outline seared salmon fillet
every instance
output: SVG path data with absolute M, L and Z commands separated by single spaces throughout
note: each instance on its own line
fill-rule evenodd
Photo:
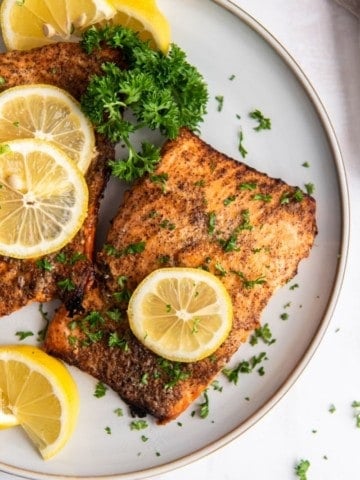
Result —
M 254 329 L 259 327 L 261 314 L 272 294 L 296 274 L 300 260 L 308 256 L 316 235 L 315 202 L 313 198 L 280 180 L 274 179 L 220 153 L 185 128 L 176 139 L 165 144 L 157 171 L 136 183 L 126 194 L 124 201 L 111 226 L 104 249 L 97 257 L 97 275 L 83 301 L 84 313 L 72 316 L 63 306 L 51 322 L 45 342 L 45 350 L 91 374 L 111 387 L 138 413 L 150 413 L 163 423 L 176 418 L 208 386 Z M 154 270 L 164 266 L 174 266 L 204 268 L 219 276 L 230 294 L 234 309 L 233 325 L 230 334 L 214 355 L 198 362 L 182 364 L 165 360 L 150 351 L 135 338 L 130 330 L 126 314 L 127 302 L 131 293 L 143 278 Z
M 114 146 L 98 134 L 96 140 L 96 148 L 92 161 L 86 174 L 86 179 L 89 190 L 89 203 L 87 217 L 81 229 L 71 243 L 58 253 L 41 259 L 27 260 L 19 260 L 0 256 L 0 316 L 7 315 L 33 301 L 45 302 L 58 297 L 66 301 L 70 309 L 74 309 L 81 299 L 84 286 L 92 274 L 92 258 L 99 203 L 109 175 L 107 164 L 109 159 L 114 158 Z M 101 72 L 101 66 L 104 62 L 111 61 L 121 65 L 122 60 L 120 51 L 104 49 L 98 50 L 91 55 L 86 54 L 78 44 L 70 43 L 59 43 L 27 51 L 16 51 L 0 54 L 0 76 L 3 80 L 1 90 L 18 85 L 37 83 L 51 84 L 66 90 L 79 100 L 85 89 L 90 77 Z

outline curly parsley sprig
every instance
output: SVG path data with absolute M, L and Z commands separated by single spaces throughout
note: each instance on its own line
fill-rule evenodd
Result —
M 123 69 L 111 62 L 102 64 L 103 74 L 93 76 L 81 101 L 82 108 L 94 124 L 98 132 L 103 134 L 113 142 L 122 142 L 128 149 L 128 158 L 120 162 L 111 162 L 114 175 L 126 180 L 131 181 L 154 169 L 160 157 L 160 150 L 150 143 L 143 143 L 141 151 L 137 151 L 130 139 L 131 135 L 140 129 L 146 127 L 152 130 L 159 130 L 162 135 L 171 139 L 177 136 L 182 126 L 196 131 L 205 114 L 208 97 L 207 87 L 203 78 L 196 68 L 187 62 L 186 55 L 177 45 L 173 44 L 168 54 L 152 50 L 147 43 L 140 40 L 136 33 L 129 29 L 119 26 L 109 26 L 102 29 L 93 27 L 85 32 L 82 41 L 83 47 L 88 54 L 104 45 L 122 50 L 127 68 Z M 126 114 L 129 109 L 131 115 Z

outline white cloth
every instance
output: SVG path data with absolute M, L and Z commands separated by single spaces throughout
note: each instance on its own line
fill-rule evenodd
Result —
M 339 4 L 345 7 L 349 10 L 355 15 L 359 17 L 360 15 L 360 1 L 358 0 L 337 0 Z

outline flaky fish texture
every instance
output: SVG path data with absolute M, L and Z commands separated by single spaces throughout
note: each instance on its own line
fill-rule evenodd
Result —
M 20 260 L 0 256 L 0 316 L 6 315 L 34 301 L 43 302 L 58 298 L 64 299 L 70 310 L 74 310 L 81 301 L 84 288 L 89 281 L 93 270 L 92 261 L 99 203 L 109 175 L 107 164 L 109 159 L 114 158 L 114 146 L 100 135 L 96 135 L 96 147 L 92 161 L 86 174 L 86 179 L 89 190 L 89 203 L 87 217 L 81 229 L 73 240 L 61 251 L 42 259 Z M 71 43 L 59 43 L 27 51 L 16 51 L 0 54 L 0 76 L 3 80 L 0 91 L 14 86 L 37 83 L 54 85 L 65 90 L 79 100 L 85 90 L 89 80 L 92 75 L 101 73 L 101 65 L 109 60 L 122 66 L 122 60 L 120 51 L 101 49 L 95 51 L 91 56 L 85 53 L 79 44 Z
M 165 144 L 162 153 L 162 158 L 154 175 L 142 179 L 128 191 L 108 234 L 106 247 L 97 257 L 97 276 L 84 298 L 83 313 L 73 316 L 64 307 L 59 310 L 49 327 L 44 347 L 48 352 L 85 371 L 112 387 L 139 414 L 150 413 L 163 423 L 176 418 L 213 380 L 254 329 L 259 327 L 261 314 L 273 293 L 296 274 L 299 262 L 309 255 L 316 234 L 315 203 L 314 199 L 280 180 L 274 179 L 220 153 L 184 128 L 178 138 Z M 233 326 L 228 338 L 210 358 L 187 364 L 170 362 L 152 353 L 135 338 L 130 330 L 126 313 L 127 302 L 132 291 L 149 273 L 162 266 L 197 267 L 204 268 L 219 276 L 230 294 L 234 309 Z

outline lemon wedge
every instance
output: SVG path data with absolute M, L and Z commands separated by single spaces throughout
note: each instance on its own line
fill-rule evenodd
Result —
M 83 113 L 78 102 L 65 91 L 51 85 L 36 84 L 14 87 L 0 93 L 0 143 L 19 138 L 37 138 L 50 141 L 60 148 L 72 159 L 77 163 L 82 172 L 86 171 L 94 154 L 95 140 L 93 129 L 91 123 Z
M 80 228 L 86 216 L 88 201 L 88 189 L 84 177 L 79 169 L 62 151 L 48 142 L 35 139 L 19 139 L 0 145 L 0 254 L 17 258 L 35 258 L 59 250 L 72 239 Z
M 82 31 L 91 25 L 112 17 L 116 12 L 108 0 L 2 0 L 0 13 L 2 33 L 5 45 L 9 50 L 25 50 L 56 42 L 73 40 Z
M 0 346 L 0 389 L 3 393 L 6 408 L 14 415 L 31 440 L 38 449 L 44 459 L 49 459 L 63 449 L 73 433 L 77 419 L 79 407 L 79 399 L 77 387 L 70 373 L 62 363 L 35 347 L 24 345 L 20 346 Z
M 128 316 L 131 330 L 140 342 L 157 354 L 169 360 L 183 362 L 192 362 L 200 360 L 210 355 L 221 345 L 228 335 L 232 325 L 232 305 L 230 297 L 222 282 L 215 276 L 203 270 L 188 268 L 162 268 L 154 271 L 141 282 L 132 294 L 128 308 Z
M 138 32 L 141 39 L 145 41 L 149 41 L 151 47 L 161 50 L 165 55 L 168 51 L 171 40 L 171 31 L 169 23 L 166 17 L 159 9 L 155 0 L 109 0 L 116 10 L 116 14 L 110 19 L 109 23 L 115 25 L 121 25 L 132 29 Z

